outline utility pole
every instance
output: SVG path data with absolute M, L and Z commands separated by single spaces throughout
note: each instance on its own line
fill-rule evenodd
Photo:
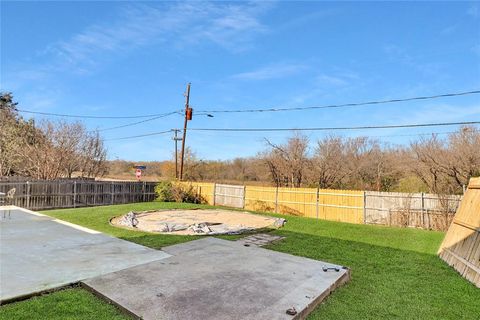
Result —
M 192 110 L 189 106 L 190 85 L 192 84 L 188 83 L 187 86 L 185 95 L 186 99 L 185 106 L 185 116 L 183 134 L 182 144 L 181 155 L 180 176 L 180 180 L 183 180 L 184 158 L 185 152 L 185 143 L 187 127 L 187 122 L 192 119 Z
M 177 135 L 179 131 L 182 131 L 178 129 L 172 129 L 173 132 L 174 130 L 174 136 L 172 139 L 174 140 L 175 148 L 175 178 L 178 179 L 178 151 L 177 142 L 183 139 L 181 137 L 180 139 Z

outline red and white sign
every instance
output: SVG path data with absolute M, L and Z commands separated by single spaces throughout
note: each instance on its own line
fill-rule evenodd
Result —
M 140 169 L 136 169 L 136 173 L 134 174 L 136 174 L 136 178 L 139 180 L 140 180 L 142 172 L 142 170 Z

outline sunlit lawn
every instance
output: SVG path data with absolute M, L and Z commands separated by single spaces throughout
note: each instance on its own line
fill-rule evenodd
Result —
M 286 239 L 269 247 L 271 249 L 343 265 L 350 267 L 352 271 L 352 278 L 350 282 L 336 291 L 310 315 L 310 319 L 480 319 L 480 290 L 462 278 L 435 255 L 444 234 L 440 232 L 373 226 L 357 225 L 286 216 L 288 221 L 285 227 L 271 233 L 286 236 Z M 116 309 L 80 288 L 64 290 L 1 307 L 0 312 L 0 319 L 121 319 L 125 317 Z M 164 246 L 192 240 L 199 237 L 153 234 L 117 228 L 109 225 L 109 218 L 134 210 L 147 210 L 159 208 L 191 208 L 199 205 L 151 202 L 147 203 L 88 208 L 45 211 L 46 214 L 127 240 L 158 249 Z M 230 240 L 236 237 L 222 237 Z

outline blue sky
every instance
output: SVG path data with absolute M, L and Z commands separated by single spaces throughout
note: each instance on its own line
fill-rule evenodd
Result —
M 155 2 L 1 2 L 1 91 L 12 91 L 21 109 L 57 113 L 118 116 L 162 113 L 183 109 L 185 84 L 191 81 L 191 106 L 196 110 L 310 106 L 437 94 L 480 89 L 480 2 Z M 195 116 L 188 127 L 197 128 L 323 127 L 466 121 L 480 120 L 480 94 L 464 97 L 352 108 L 270 113 L 215 114 L 214 118 Z M 264 138 L 281 143 L 290 133 L 219 133 L 190 131 L 186 143 L 203 159 L 229 159 L 240 156 L 253 156 L 265 147 Z M 171 134 L 138 139 L 105 141 L 110 159 L 149 160 L 169 160 L 174 152 Z M 139 125 L 101 132 L 105 140 L 183 127 L 182 115 L 175 115 Z M 452 127 L 418 129 L 372 130 L 338 132 L 345 136 L 379 136 L 386 142 L 404 144 L 415 138 L 409 134 L 453 131 Z M 86 119 L 85 123 L 89 129 L 101 129 L 132 122 L 136 119 Z M 313 144 L 326 132 L 305 132 Z

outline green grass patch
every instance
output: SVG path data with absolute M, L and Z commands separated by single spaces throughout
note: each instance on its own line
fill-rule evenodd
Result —
M 290 217 L 285 227 L 272 233 L 287 237 L 269 248 L 275 250 L 347 266 L 351 268 L 352 278 L 350 282 L 340 288 L 309 316 L 309 319 L 475 319 L 480 319 L 480 290 L 459 275 L 435 255 L 445 233 L 419 230 L 348 224 L 325 221 L 311 221 L 305 218 Z
M 0 319 L 5 320 L 30 320 L 34 319 L 41 320 L 64 320 L 66 319 L 89 320 L 93 319 L 98 320 L 126 320 L 131 318 L 124 314 L 114 306 L 104 302 L 96 297 L 88 291 L 80 288 L 71 288 L 39 296 L 20 302 L 10 304 L 0 307 Z
M 270 249 L 347 266 L 352 269 L 352 280 L 340 288 L 310 315 L 310 319 L 480 319 L 480 290 L 465 280 L 435 255 L 445 233 L 420 230 L 348 224 L 283 215 L 288 221 L 285 227 L 271 232 L 287 237 L 282 241 L 270 246 Z M 80 289 L 72 289 L 57 292 L 0 308 L 0 319 L 50 319 L 54 318 L 83 319 L 89 318 L 108 319 L 120 319 L 117 310 Z M 154 248 L 158 248 L 199 238 L 194 236 L 177 236 L 148 233 L 117 228 L 109 225 L 109 218 L 134 210 L 149 210 L 154 209 L 207 207 L 198 205 L 171 203 L 153 203 L 148 203 L 49 211 L 43 212 L 49 215 L 121 238 Z M 239 238 L 234 236 L 222 236 L 231 240 Z M 81 295 L 83 299 L 71 299 L 76 295 Z M 70 308 L 76 312 L 69 312 Z
M 44 211 L 42 213 L 76 224 L 108 234 L 126 240 L 157 249 L 166 246 L 193 240 L 198 239 L 200 236 L 167 235 L 157 234 L 133 230 L 112 226 L 109 222 L 111 218 L 125 214 L 131 211 L 135 211 L 173 209 L 182 209 L 205 208 L 209 206 L 181 203 L 172 203 L 151 202 L 147 203 L 142 203 L 108 206 L 73 209 L 68 209 Z

